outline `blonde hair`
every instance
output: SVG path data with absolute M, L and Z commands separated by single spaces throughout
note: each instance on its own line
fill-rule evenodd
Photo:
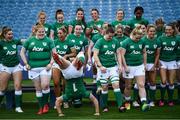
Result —
M 67 28 L 64 26 L 62 27 L 57 31 L 61 30 L 65 35 L 67 35 L 68 31 L 67 33 Z
M 118 29 L 122 29 L 122 31 L 124 31 L 124 27 L 122 25 L 118 25 L 116 26 L 115 27 L 115 33 Z
M 38 15 L 38 17 L 39 19 L 41 15 L 44 15 L 46 18 L 46 13 L 44 11 L 40 11 Z
M 156 20 L 155 21 L 156 26 L 158 24 L 165 24 L 164 20 L 162 19 L 164 18 L 159 18 Z
M 34 27 L 34 32 L 31 34 L 36 35 L 37 31 L 41 28 L 45 29 L 44 28 L 44 26 L 39 24 L 35 26 Z
M 143 32 L 141 28 L 141 25 L 137 25 L 139 26 L 136 26 L 130 34 L 130 36 L 133 36 L 137 34 L 141 34 L 142 36 Z
M 155 28 L 156 31 L 156 26 L 153 24 L 149 24 L 147 27 L 147 32 L 148 32 L 150 28 Z

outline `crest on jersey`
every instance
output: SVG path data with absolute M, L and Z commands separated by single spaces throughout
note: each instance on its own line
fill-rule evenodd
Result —
M 64 49 L 67 49 L 68 46 L 66 45 L 64 45 Z
M 171 41 L 171 43 L 174 47 L 175 43 L 176 45 L 175 41 Z
M 75 43 L 75 40 L 74 39 L 70 40 L 74 43 Z
M 112 44 L 112 48 L 115 48 L 115 44 Z
M 108 48 L 108 46 L 106 45 L 104 45 L 103 48 Z
M 81 41 L 78 42 L 82 45 L 84 43 Z
M 166 42 L 161 43 L 164 45 L 166 45 Z
M 3 47 L 4 50 L 7 50 L 7 47 Z
M 41 43 L 44 45 L 42 46 L 47 46 L 47 43 L 45 42 Z
M 142 49 L 142 45 L 139 45 L 139 48 Z
M 132 45 L 129 47 L 132 49 L 135 47 Z
M 31 45 L 35 45 L 34 41 L 33 43 L 32 41 Z
M 16 49 L 16 45 L 12 45 L 13 48 Z
M 45 27 L 45 31 L 48 31 L 48 28 Z
M 157 45 L 153 45 L 154 48 L 157 48 Z
M 144 46 L 147 48 L 149 48 L 149 45 Z
M 58 46 L 57 44 L 56 48 L 60 48 L 59 44 Z

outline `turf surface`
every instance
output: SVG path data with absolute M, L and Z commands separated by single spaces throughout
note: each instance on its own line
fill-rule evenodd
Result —
M 101 115 L 99 117 L 95 116 L 93 116 L 94 108 L 89 102 L 84 102 L 82 107 L 78 108 L 74 108 L 72 105 L 71 107 L 67 109 L 63 109 L 66 116 L 60 118 L 64 119 L 179 119 L 180 117 L 180 105 L 175 105 L 174 107 L 170 107 L 166 105 L 163 107 L 157 107 L 157 106 L 152 108 L 148 111 L 147 112 L 143 112 L 139 109 L 141 108 L 132 108 L 124 113 L 119 113 L 116 107 L 115 106 L 114 102 L 110 102 L 109 104 L 110 108 L 109 107 L 109 112 L 105 113 L 102 113 L 101 111 Z M 57 119 L 61 117 L 59 117 L 57 115 L 56 110 L 52 109 L 51 109 L 49 113 L 41 115 L 36 115 L 38 108 L 36 103 L 24 103 L 23 106 L 24 113 L 17 113 L 13 111 L 15 110 L 6 110 L 5 108 L 1 108 L 0 111 L 0 119 Z

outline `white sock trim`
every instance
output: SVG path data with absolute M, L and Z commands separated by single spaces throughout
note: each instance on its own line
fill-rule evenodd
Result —
M 108 94 L 108 91 L 103 91 L 102 89 L 102 94 Z
M 36 97 L 42 97 L 43 95 L 41 91 L 36 91 Z
M 22 95 L 22 90 L 17 90 L 16 92 L 15 90 L 15 95 Z
M 146 98 L 142 98 L 140 99 L 142 103 L 142 101 L 147 101 L 147 99 Z
M 120 92 L 120 88 L 116 88 L 115 90 L 114 88 L 114 92 Z
M 150 86 L 151 91 L 152 90 L 156 90 L 156 85 L 152 86 Z
M 175 89 L 174 88 L 174 85 L 170 86 L 170 84 L 168 88 L 171 90 Z
M 42 94 L 43 93 L 45 94 L 50 93 L 50 88 L 46 90 L 42 90 Z
M 161 82 L 160 86 L 163 88 L 167 87 L 165 86 L 167 85 L 163 85 Z
M 129 97 L 126 97 L 125 95 L 125 100 L 128 101 L 132 100 L 131 99 L 130 95 Z

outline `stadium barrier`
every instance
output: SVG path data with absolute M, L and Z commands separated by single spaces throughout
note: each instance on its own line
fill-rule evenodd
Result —
M 14 102 L 15 104 L 14 99 L 15 95 L 14 94 L 14 89 L 10 90 L 7 91 L 5 97 L 6 95 L 6 109 L 12 109 L 14 106 Z M 101 107 L 102 103 L 100 99 L 100 95 L 96 94 L 97 87 L 95 83 L 87 83 L 89 84 L 85 84 L 85 86 L 88 91 L 92 91 L 92 93 L 98 100 L 100 104 Z M 54 107 L 56 98 L 54 92 L 54 86 L 50 86 L 50 99 L 49 103 L 50 107 Z M 34 92 L 35 94 L 35 90 L 34 86 L 22 86 L 22 91 L 23 93 L 27 93 Z M 158 90 L 160 88 L 160 84 L 156 84 Z M 108 89 L 111 90 L 113 89 L 111 85 L 110 84 Z M 177 83 L 175 83 L 175 90 L 177 87 Z M 121 86 L 121 89 L 125 88 L 123 87 L 125 86 Z M 146 86 L 147 88 L 147 85 Z

